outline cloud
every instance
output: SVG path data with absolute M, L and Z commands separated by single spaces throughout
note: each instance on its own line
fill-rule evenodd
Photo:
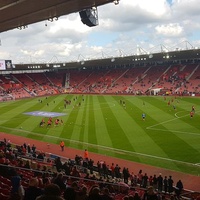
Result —
M 167 37 L 174 37 L 181 36 L 183 33 L 183 26 L 182 28 L 179 24 L 175 23 L 174 24 L 170 23 L 170 24 L 163 25 L 159 25 L 155 27 L 156 33 Z
M 189 18 L 187 17 L 192 18 L 194 16 L 196 16 L 200 17 L 200 7 L 198 6 L 199 2 L 198 0 L 173 0 L 173 4 L 172 8 L 175 16 L 183 18 Z
M 98 7 L 99 26 L 89 27 L 83 24 L 78 13 L 74 13 L 66 16 L 59 17 L 58 21 L 51 22 L 47 21 L 29 25 L 27 29 L 21 30 L 12 30 L 7 32 L 1 33 L 0 37 L 2 45 L 0 49 L 0 57 L 3 59 L 12 59 L 14 63 L 26 62 L 48 62 L 53 60 L 60 61 L 66 61 L 77 60 L 79 55 L 89 58 L 105 55 L 119 55 L 121 50 L 126 54 L 134 54 L 138 46 L 148 51 L 148 49 L 159 49 L 161 44 L 172 46 L 187 40 L 196 45 L 200 44 L 200 37 L 199 33 L 200 29 L 200 13 L 199 0 L 121 0 L 117 6 L 111 3 Z

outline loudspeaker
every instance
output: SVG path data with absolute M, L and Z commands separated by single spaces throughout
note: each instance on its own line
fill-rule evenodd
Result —
M 97 26 L 98 24 L 98 17 L 97 8 L 93 9 L 92 8 L 90 9 L 86 9 L 79 12 L 81 19 L 82 23 L 85 24 L 90 27 Z

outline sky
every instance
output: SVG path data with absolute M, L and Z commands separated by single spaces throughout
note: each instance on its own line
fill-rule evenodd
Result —
M 89 27 L 82 23 L 78 12 L 61 17 L 56 21 L 51 22 L 45 21 L 29 25 L 28 28 L 21 30 L 16 29 L 0 33 L 0 59 L 11 59 L 13 64 L 26 63 L 39 63 L 68 62 L 95 59 L 120 56 L 127 56 L 136 54 L 155 53 L 163 51 L 171 51 L 181 49 L 200 48 L 200 11 L 199 0 L 120 0 L 119 4 L 110 3 L 97 8 L 98 14 L 99 25 L 94 27 Z

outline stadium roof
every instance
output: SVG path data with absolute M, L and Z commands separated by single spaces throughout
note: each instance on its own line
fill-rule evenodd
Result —
M 97 7 L 108 3 L 113 2 L 113 0 L 2 0 L 4 1 L 0 1 L 0 32 L 2 32 L 17 28 L 21 29 L 27 26 L 27 25 L 46 20 L 51 20 L 55 18 L 57 19 L 58 17 L 72 13 L 81 11 L 82 10 L 93 7 Z
M 14 69 L 12 70 L 38 70 L 43 69 L 41 70 L 49 69 L 47 70 L 64 69 L 75 69 L 80 68 L 78 69 L 97 68 L 103 68 L 128 67 L 152 65 L 165 65 L 178 64 L 195 63 L 200 62 L 200 49 L 192 49 L 190 50 L 189 50 L 165 52 L 150 54 L 145 54 L 128 56 L 122 57 L 124 56 L 118 57 L 97 59 L 91 60 L 82 60 L 74 62 L 70 62 L 42 63 L 28 63 L 16 64 Z

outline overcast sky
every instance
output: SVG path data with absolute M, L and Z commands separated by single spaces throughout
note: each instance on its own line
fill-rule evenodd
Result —
M 83 24 L 80 19 L 79 13 L 75 13 L 60 17 L 58 21 L 51 22 L 47 21 L 29 25 L 27 29 L 21 30 L 16 29 L 0 33 L 1 44 L 0 49 L 0 59 L 11 59 L 14 64 L 21 63 L 30 63 L 39 62 L 43 63 L 54 62 L 67 62 L 86 59 L 91 59 L 103 57 L 108 57 L 124 55 L 132 55 L 138 53 L 151 52 L 149 53 L 159 52 L 162 50 L 173 50 L 177 48 L 182 49 L 200 47 L 200 8 L 199 4 L 200 0 L 121 0 L 118 5 L 111 3 L 98 7 L 99 26 L 89 27 Z

